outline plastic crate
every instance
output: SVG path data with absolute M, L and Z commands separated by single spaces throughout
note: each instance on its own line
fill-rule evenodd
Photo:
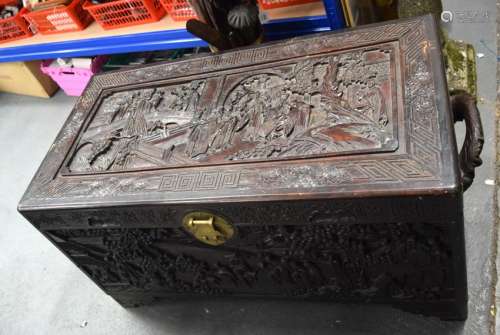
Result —
M 92 76 L 100 71 L 102 67 L 109 57 L 105 56 L 99 56 L 94 58 L 90 69 L 70 67 L 50 67 L 52 60 L 44 61 L 41 65 L 41 71 L 51 77 L 68 96 L 81 96 Z
M 61 6 L 38 11 L 34 11 L 26 13 L 24 16 L 30 24 L 30 27 L 41 34 L 54 34 L 75 31 L 79 31 L 85 29 L 93 20 L 91 15 L 82 8 L 84 0 L 74 0 L 67 6 Z
M 12 17 L 4 19 L 0 19 L 0 43 L 3 43 L 32 36 L 32 34 L 27 23 L 23 17 L 23 16 L 27 11 L 23 7 L 18 14 Z M 12 2 L 0 2 L 0 7 L 12 4 Z
M 187 0 L 161 0 L 161 2 L 170 17 L 175 21 L 186 21 L 197 17 L 194 11 L 190 5 Z
M 262 9 L 270 9 L 286 7 L 290 6 L 303 4 L 315 2 L 319 2 L 321 0 L 259 0 L 259 3 Z
M 159 0 L 118 0 L 100 4 L 93 4 L 89 1 L 85 2 L 84 7 L 105 30 L 123 27 L 155 22 L 161 19 L 165 14 L 165 10 L 162 6 Z

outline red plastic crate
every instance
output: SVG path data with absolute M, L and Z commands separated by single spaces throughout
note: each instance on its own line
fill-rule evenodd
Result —
M 165 10 L 161 5 L 160 0 L 118 0 L 96 5 L 88 1 L 85 2 L 84 7 L 105 30 L 148 23 L 155 22 L 161 19 L 165 14 Z
M 84 0 L 74 0 L 67 6 L 61 6 L 38 11 L 28 12 L 24 16 L 30 24 L 31 28 L 42 34 L 54 34 L 75 31 L 79 31 L 85 29 L 93 20 L 89 13 L 85 11 L 82 7 Z
M 270 9 L 286 7 L 296 5 L 317 2 L 321 0 L 259 0 L 259 2 L 260 6 L 264 9 Z
M 170 17 L 175 21 L 186 21 L 197 17 L 194 11 L 190 5 L 187 0 L 161 0 L 161 2 Z
M 10 41 L 24 38 L 32 36 L 32 34 L 29 28 L 27 23 L 23 17 L 23 16 L 27 11 L 23 7 L 18 14 L 12 17 L 4 19 L 0 19 L 0 43 L 4 43 Z M 0 6 L 3 7 L 3 6 L 13 4 L 11 1 L 3 2 L 0 1 Z

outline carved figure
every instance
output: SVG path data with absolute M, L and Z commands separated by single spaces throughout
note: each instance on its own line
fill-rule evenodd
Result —
M 187 22 L 186 27 L 188 31 L 206 41 L 219 50 L 223 50 L 252 44 L 256 42 L 260 37 L 262 30 L 259 18 L 259 12 L 256 0 L 190 0 L 192 6 L 200 20 L 192 19 Z

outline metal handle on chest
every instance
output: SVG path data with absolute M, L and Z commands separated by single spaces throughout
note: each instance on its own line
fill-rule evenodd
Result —
M 197 211 L 189 213 L 183 218 L 183 228 L 198 240 L 204 243 L 214 246 L 221 245 L 234 236 L 234 229 L 226 219 L 208 212 Z
M 454 122 L 465 121 L 466 133 L 464 143 L 460 152 L 460 159 L 459 163 L 461 172 L 463 191 L 467 190 L 472 183 L 475 176 L 475 168 L 481 165 L 482 161 L 480 157 L 484 142 L 483 128 L 482 125 L 479 111 L 476 103 L 476 99 L 468 93 L 464 91 L 454 91 L 451 96 L 451 105 L 454 117 Z

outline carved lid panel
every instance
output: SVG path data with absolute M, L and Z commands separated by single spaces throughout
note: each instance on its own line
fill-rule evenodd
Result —
M 442 194 L 455 189 L 458 184 L 457 153 L 436 26 L 431 15 L 342 31 L 310 36 L 233 51 L 94 76 L 56 140 L 20 204 L 20 210 L 92 207 L 134 204 L 241 201 L 276 201 L 309 198 L 348 198 L 360 196 Z
M 124 88 L 100 100 L 92 119 L 74 146 L 64 171 L 68 174 L 127 171 L 141 169 L 219 164 L 264 160 L 276 160 L 397 150 L 397 81 L 395 61 L 397 54 L 397 42 L 383 45 L 336 53 L 327 53 L 312 57 L 303 57 L 271 63 L 249 69 L 238 69 L 203 75 L 166 84 L 156 84 L 138 88 Z

